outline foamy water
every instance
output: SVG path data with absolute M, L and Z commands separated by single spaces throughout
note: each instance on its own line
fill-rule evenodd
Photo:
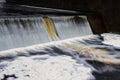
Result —
M 8 66 L 10 67 L 6 67 L 4 71 L 0 71 L 0 73 L 3 73 L 0 76 L 1 79 L 4 78 L 3 74 L 9 75 L 14 74 L 19 78 L 11 77 L 11 80 L 15 79 L 16 80 L 83 80 L 94 79 L 94 78 L 91 73 L 93 71 L 90 68 L 81 63 L 81 64 L 75 62 L 77 61 L 68 56 L 62 55 L 64 56 L 57 56 L 55 57 L 47 55 L 41 55 L 43 56 L 37 55 L 39 56 L 34 56 L 27 58 L 29 57 L 23 57 L 17 58 L 17 59 L 13 61 L 8 64 L 5 63 L 7 62 L 3 62 L 0 64 L 3 64 L 7 66 Z
M 120 39 L 120 35 L 107 33 L 106 34 L 98 35 L 92 35 L 81 37 L 71 38 L 71 39 L 54 42 L 50 43 L 34 45 L 32 46 L 9 50 L 0 52 L 0 79 L 3 80 L 50 80 L 96 80 L 94 79 L 100 80 L 92 73 L 95 72 L 97 73 L 95 74 L 100 74 L 107 73 L 103 75 L 105 78 L 102 78 L 102 80 L 112 80 L 107 77 L 107 74 L 117 71 L 119 72 L 120 71 L 119 67 L 120 63 L 120 45 L 119 41 Z M 118 77 L 119 78 L 116 77 L 116 79 L 114 78 L 115 80 L 119 80 L 120 78 Z M 116 46 L 116 42 L 118 42 L 117 44 Z

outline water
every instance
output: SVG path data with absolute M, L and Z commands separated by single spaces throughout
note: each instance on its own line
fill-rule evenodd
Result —
M 51 43 L 46 43 L 50 41 L 51 36 L 54 37 L 54 35 L 58 37 L 58 40 L 67 39 L 73 37 L 77 37 L 92 34 L 92 32 L 86 18 L 83 17 L 83 21 L 82 22 L 78 20 L 74 19 L 74 17 L 68 16 L 66 22 L 57 22 L 58 20 L 56 19 L 64 20 L 64 17 L 56 17 L 55 21 L 55 17 L 51 17 L 44 22 L 44 18 L 40 17 L 26 18 L 6 18 L 0 19 L 0 50 L 4 50 L 0 52 L 0 80 L 40 80 L 38 79 L 45 80 L 89 80 L 93 80 L 96 78 L 91 73 L 95 70 L 92 66 L 82 59 L 79 58 L 79 54 L 77 54 L 74 50 L 70 49 L 71 47 L 72 49 L 71 44 L 69 49 L 69 47 L 68 46 L 60 41 Z M 69 41 L 65 41 L 65 43 L 70 42 L 72 41 L 67 40 Z M 59 23 L 59 26 L 55 25 Z M 74 32 L 73 34 L 69 32 Z M 62 29 L 65 27 L 65 30 Z M 55 32 L 54 28 L 55 29 L 57 30 Z M 30 45 L 34 45 L 35 46 L 30 46 Z M 23 47 L 24 48 L 19 48 L 19 47 Z M 57 27 L 61 27 L 60 29 Z M 71 40 L 75 41 L 74 39 Z M 44 25 L 48 24 L 47 25 L 47 26 Z M 74 25 L 75 29 L 73 27 Z M 86 33 L 85 31 L 86 28 Z M 63 37 L 61 36 L 64 35 Z M 45 43 L 47 44 L 42 44 Z
M 0 80 L 120 80 L 120 35 L 112 34 L 93 35 L 89 24 L 87 20 L 87 17 L 83 16 L 62 16 L 58 17 L 50 17 L 45 20 L 46 19 L 41 17 L 25 18 L 1 18 L 0 21 L 0 74 Z M 50 42 L 50 40 L 54 41 L 55 40 L 60 40 L 54 42 L 48 43 L 46 42 Z M 89 35 L 90 36 L 85 36 L 85 35 Z M 19 48 L 19 47 L 23 47 L 24 48 Z M 66 39 L 68 40 L 63 40 Z
M 120 41 L 120 35 L 112 34 L 104 34 L 100 35 L 92 35 L 81 37 L 73 38 L 65 40 L 48 43 L 42 44 L 16 49 L 9 50 L 0 52 L 0 79 L 3 80 L 120 80 L 120 44 L 119 39 Z M 117 44 L 116 46 L 116 42 L 118 42 Z
M 62 16 L 60 17 L 50 17 L 47 19 L 41 17 L 25 18 L 1 18 L 0 21 L 0 50 L 4 50 L 16 48 L 28 46 L 38 44 L 49 42 L 52 40 L 60 40 L 67 39 L 69 38 L 82 36 L 92 34 L 92 32 L 89 24 L 86 17 L 84 16 L 83 16 L 76 18 L 74 16 L 70 16 L 64 17 L 66 16 Z M 48 21 L 44 23 L 42 22 L 46 20 Z M 47 26 L 44 25 L 48 24 L 47 25 Z M 52 25 L 53 24 L 55 25 Z
M 81 64 L 76 63 L 76 60 L 75 60 L 68 56 L 55 56 L 57 57 L 46 55 L 41 56 L 37 55 L 39 56 L 33 56 L 28 58 L 26 57 L 21 57 L 11 62 L 10 61 L 10 65 L 8 64 L 9 68 L 8 66 L 5 71 L 0 71 L 1 75 L 0 73 L 0 79 L 3 79 L 4 78 L 3 74 L 9 75 L 14 74 L 15 74 L 16 77 L 18 77 L 18 78 L 12 77 L 11 76 L 12 80 L 83 80 L 94 79 L 91 73 L 92 71 L 89 67 L 83 66 L 85 65 L 81 63 Z M 2 62 L 0 65 L 3 64 L 5 64 L 5 66 L 7 62 Z M 7 78 L 7 79 L 11 79 L 9 78 L 11 77 Z M 7 73 L 8 72 L 10 73 Z
M 63 16 L 61 17 L 53 17 L 51 18 L 53 21 L 56 29 L 59 37 L 61 38 L 59 39 L 64 39 L 76 37 L 88 35 L 93 34 L 89 24 L 87 20 L 86 16 L 80 16 L 76 17 L 72 16 L 68 16 L 68 17 Z
M 6 0 L 0 0 L 0 2 L 6 2 Z
M 54 41 L 59 40 L 58 35 L 57 37 L 56 31 L 54 27 L 53 23 L 50 18 L 43 18 L 43 21 L 45 25 L 48 35 L 49 36 L 51 41 Z
M 48 36 L 45 29 L 44 25 L 41 18 L 10 18 L 6 19 L 0 19 L 0 50 L 4 50 L 14 48 L 22 47 L 31 45 L 38 44 L 42 43 L 49 42 Z

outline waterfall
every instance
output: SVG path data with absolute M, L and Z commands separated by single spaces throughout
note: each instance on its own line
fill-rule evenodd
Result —
M 30 17 L 32 16 L 26 16 L 26 18 L 24 18 L 20 15 L 16 17 L 11 16 L 8 18 L 4 17 L 0 18 L 0 80 L 120 80 L 120 35 L 107 33 L 105 34 L 93 35 L 91 28 L 86 16 L 45 16 L 47 17 L 36 16 Z M 0 8 L 2 8 L 4 4 L 5 0 L 0 0 L 1 4 L 0 3 Z M 28 6 L 26 9 L 29 8 Z
M 18 18 L 1 18 L 0 21 L 0 50 L 5 50 L 15 48 L 28 46 L 38 44 L 49 42 L 51 40 L 58 40 L 67 39 L 69 38 L 82 36 L 92 34 L 92 32 L 89 24 L 86 17 L 84 16 L 81 17 L 81 16 L 76 17 L 72 16 L 61 16 L 59 17 L 50 17 L 44 18 L 40 17 Z
M 7 19 L 0 19 L 0 38 L 1 36 L 0 41 L 0 50 L 10 49 L 12 48 L 23 47 L 36 44 L 44 43 L 49 41 L 45 28 L 42 22 L 41 18 L 9 18 Z
M 79 17 L 69 16 L 66 17 L 64 16 L 60 17 L 51 17 L 51 18 L 53 21 L 56 29 L 59 37 L 61 38 L 59 39 L 64 39 L 76 37 L 88 35 L 92 34 L 92 31 L 86 17 L 84 16 L 77 16 Z

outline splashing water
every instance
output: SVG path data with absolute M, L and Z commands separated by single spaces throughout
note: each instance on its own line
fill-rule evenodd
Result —
M 6 79 L 23 80 L 29 79 L 30 80 L 34 80 L 38 79 L 43 80 L 88 80 L 114 80 L 112 79 L 119 80 L 120 78 L 119 76 L 120 72 L 120 47 L 117 46 L 120 45 L 120 43 L 118 43 L 116 47 L 114 43 L 111 43 L 108 42 L 110 40 L 110 42 L 116 38 L 117 38 L 116 41 L 118 41 L 120 40 L 120 36 L 119 35 L 111 34 L 102 34 L 101 36 L 99 35 L 91 35 L 83 37 L 78 37 L 66 40 L 54 42 L 43 44 L 36 45 L 23 48 L 14 49 L 6 51 L 1 51 L 0 54 L 0 79 L 2 80 Z M 107 44 L 103 43 L 106 42 L 107 41 L 108 43 Z M 117 75 L 119 77 L 114 77 Z M 112 37 L 109 36 L 113 35 L 112 36 Z
M 119 73 L 120 75 L 120 44 L 119 39 L 120 41 L 120 35 L 112 34 L 93 35 L 86 17 L 76 16 L 78 17 L 69 16 L 65 17 L 60 16 L 62 17 L 50 17 L 49 19 L 41 18 L 12 18 L 0 19 L 0 50 L 4 50 L 6 51 L 0 51 L 0 80 L 114 80 L 120 80 Z M 54 40 L 60 39 L 59 41 L 47 43 L 51 37 Z M 80 36 L 84 36 L 84 37 L 78 37 Z M 19 48 L 19 47 L 23 47 L 24 48 Z M 114 77 L 114 76 L 118 76 L 119 77 Z M 86 35 L 90 35 L 89 36 L 85 36 Z M 11 49 L 9 50 L 5 50 L 7 49 Z M 72 37 L 77 37 L 75 38 Z M 62 39 L 67 39 L 65 40 Z M 45 43 L 43 44 L 40 43 Z M 29 46 L 27 47 L 24 46 Z
M 5 71 L 0 71 L 1 72 L 2 72 L 1 76 L 0 74 L 0 79 L 4 78 L 4 76 L 2 74 L 11 75 L 11 74 L 15 74 L 17 75 L 15 76 L 19 78 L 15 78 L 14 77 L 11 79 L 22 80 L 27 80 L 25 79 L 32 80 L 40 80 L 38 79 L 43 80 L 83 80 L 94 79 L 94 78 L 91 73 L 92 71 L 89 67 L 85 67 L 84 64 L 81 63 L 81 64 L 76 63 L 76 61 L 70 57 L 68 56 L 57 56 L 55 57 L 47 55 L 42 55 L 44 56 L 33 56 L 28 58 L 26 57 L 21 57 L 17 59 L 14 61 L 13 61 L 9 64 L 6 65 L 10 67 L 5 68 Z M 0 63 L 3 64 L 5 64 L 5 62 Z

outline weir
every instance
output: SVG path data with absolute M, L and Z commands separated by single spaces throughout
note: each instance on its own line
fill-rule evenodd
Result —
M 97 22 L 96 16 L 91 18 L 93 19 L 89 19 L 89 17 L 88 13 L 72 11 L 47 8 L 37 7 L 25 5 L 14 5 L 10 4 L 2 3 L 0 8 L 0 65 L 0 80 L 120 80 L 119 74 L 120 74 L 120 39 L 120 35 L 115 34 L 107 33 L 96 35 L 94 35 L 94 32 L 98 31 L 98 33 L 102 33 L 106 30 L 101 31 L 100 32 L 101 28 L 91 26 L 90 22 L 94 21 Z
M 53 41 L 66 39 L 74 37 L 84 36 L 86 35 L 93 34 L 91 27 L 87 19 L 87 16 L 85 15 L 81 12 L 80 13 L 76 11 L 64 10 L 48 8 L 37 7 L 33 6 L 23 5 L 9 4 L 5 3 L 5 0 L 3 0 L 1 4 L 0 11 L 1 9 L 0 18 L 0 37 L 1 35 L 0 42 L 0 51 L 16 48 L 28 46 L 38 44 L 49 42 Z
M 67 39 L 69 38 L 82 36 L 92 34 L 92 31 L 86 17 L 84 15 L 83 17 L 81 16 L 77 17 L 77 20 L 75 16 L 70 16 L 50 17 L 48 18 L 47 16 L 46 18 L 39 16 L 41 17 L 37 17 L 15 18 L 0 18 L 0 37 L 1 35 L 0 42 L 0 50 L 5 50 L 15 48 L 28 46 L 43 43 L 58 40 Z

